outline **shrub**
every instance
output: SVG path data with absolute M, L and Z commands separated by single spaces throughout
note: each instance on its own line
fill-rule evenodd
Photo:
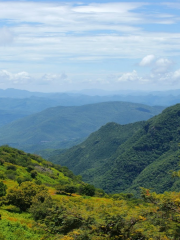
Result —
M 14 173 L 8 172 L 10 173 L 6 173 L 6 177 L 11 180 L 15 180 L 16 177 Z M 11 171 L 11 170 L 10 169 L 10 171 Z
M 7 195 L 6 194 L 7 187 L 1 180 L 0 185 L 0 197 Z
M 7 166 L 7 170 L 11 170 L 16 171 L 17 167 L 16 169 L 16 166 L 12 165 L 8 165 L 10 166 Z
M 76 229 L 82 226 L 84 222 L 84 221 L 80 214 L 76 212 L 72 209 L 73 210 L 68 210 L 63 207 L 55 207 L 51 209 L 49 209 L 47 216 L 43 221 L 43 223 L 45 223 L 48 229 L 51 233 L 61 233 L 66 234 L 74 229 Z
M 89 184 L 83 184 L 85 185 L 81 185 L 79 189 L 79 193 L 82 195 L 93 196 L 95 195 L 95 187 L 93 185 Z
M 33 217 L 35 220 L 44 219 L 48 214 L 48 208 L 51 208 L 53 203 L 52 200 L 51 195 L 50 197 L 49 193 L 45 190 L 36 194 L 32 201 L 32 204 L 29 211 L 32 213 Z
M 0 159 L 0 165 L 4 165 L 4 161 L 5 162 L 3 159 Z
M 0 171 L 0 179 L 3 179 L 3 181 L 6 177 L 3 171 Z
M 37 174 L 38 174 L 37 171 L 33 170 L 30 172 L 32 178 L 36 178 Z
M 6 197 L 8 204 L 11 204 L 16 206 L 20 208 L 20 210 L 25 211 L 31 206 L 32 202 L 33 199 L 35 195 L 43 190 L 45 190 L 45 187 L 43 186 L 39 186 L 32 182 L 24 182 L 17 188 L 11 188 L 8 193 Z
M 27 176 L 25 177 L 19 177 L 15 180 L 17 181 L 19 185 L 23 182 L 26 182 L 31 181 L 31 178 Z
M 38 185 L 41 185 L 42 184 L 41 180 L 37 180 L 34 182 Z

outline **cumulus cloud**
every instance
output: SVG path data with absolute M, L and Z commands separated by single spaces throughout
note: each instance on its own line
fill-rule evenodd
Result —
M 143 66 L 148 66 L 152 67 L 151 71 L 154 73 L 160 74 L 167 73 L 171 68 L 174 64 L 174 62 L 173 61 L 168 59 L 169 58 L 160 58 L 156 59 L 155 55 L 148 55 L 144 57 L 139 64 L 140 66 L 145 67 Z
M 0 45 L 7 45 L 12 43 L 14 38 L 12 33 L 8 28 L 4 27 L 2 28 L 0 28 Z
M 29 73 L 26 72 L 12 73 L 6 70 L 1 70 L 0 73 L 0 82 L 2 83 L 11 82 L 13 84 L 26 84 L 30 82 L 32 78 L 31 77 L 29 74 Z
M 153 55 L 148 55 L 144 57 L 139 64 L 139 65 L 145 67 L 143 66 L 147 66 L 151 65 L 155 58 L 155 56 Z
M 174 64 L 173 61 L 170 60 L 166 58 L 161 58 L 157 60 L 155 64 L 155 67 L 153 68 L 153 72 L 158 73 L 164 73 L 169 71 L 173 65 Z
M 60 84 L 66 82 L 68 83 L 69 81 L 68 76 L 64 73 L 60 74 L 46 74 L 42 76 L 41 80 L 41 84 L 45 84 L 58 83 Z
M 120 82 L 130 82 L 139 80 L 142 78 L 140 78 L 135 70 L 132 70 L 134 71 L 130 72 L 122 74 L 123 75 L 119 77 L 117 81 Z
M 173 74 L 173 78 L 177 80 L 180 80 L 180 69 L 176 70 Z

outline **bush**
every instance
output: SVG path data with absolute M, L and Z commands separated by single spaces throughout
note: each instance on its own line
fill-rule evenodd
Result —
M 68 193 L 72 193 L 70 194 L 75 193 L 77 192 L 77 187 L 76 187 L 72 185 L 65 185 L 64 187 L 64 191 Z
M 32 213 L 33 217 L 35 220 L 44 219 L 48 214 L 48 208 L 51 208 L 53 203 L 52 200 L 52 199 L 47 191 L 41 191 L 41 192 L 36 194 L 32 201 L 32 204 L 29 211 Z
M 37 171 L 33 170 L 30 172 L 32 178 L 36 178 L 37 174 L 38 174 Z
M 83 184 L 85 185 L 81 185 L 79 189 L 79 193 L 82 195 L 90 196 L 94 196 L 95 194 L 95 187 L 93 185 L 89 184 Z
M 32 182 L 24 182 L 17 188 L 11 188 L 8 193 L 6 197 L 8 205 L 9 204 L 11 204 L 16 206 L 20 208 L 21 211 L 25 211 L 31 206 L 34 196 L 36 196 L 36 194 L 46 189 L 45 188 L 44 186 L 39 186 Z
M 0 179 L 3 179 L 3 181 L 6 177 L 3 171 L 0 171 Z
M 16 171 L 17 167 L 16 169 L 16 166 L 12 165 L 8 165 L 10 166 L 7 166 L 7 170 L 11 170 Z
M 0 165 L 4 165 L 4 161 L 5 162 L 3 159 L 0 159 Z
M 55 207 L 51 209 L 49 209 L 47 216 L 43 221 L 43 223 L 45 223 L 48 229 L 51 233 L 61 233 L 66 234 L 74 229 L 76 229 L 82 226 L 84 222 L 84 221 L 80 214 L 76 212 L 72 209 L 73 210 L 68 210 L 62 207 Z
M 34 182 L 38 185 L 41 185 L 42 184 L 41 180 L 37 180 Z
M 22 182 L 26 182 L 31 181 L 31 178 L 27 176 L 28 177 L 19 177 L 15 180 L 17 181 L 20 186 Z
M 11 180 L 15 180 L 16 178 L 15 174 L 13 173 L 6 173 L 6 177 Z M 11 171 L 11 170 L 10 169 L 10 171 Z
M 0 185 L 0 197 L 7 195 L 6 194 L 7 187 L 1 180 Z

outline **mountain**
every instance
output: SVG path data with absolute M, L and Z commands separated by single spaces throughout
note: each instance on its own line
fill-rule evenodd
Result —
M 76 174 L 81 174 L 84 180 L 95 185 L 95 186 L 103 188 L 106 192 L 130 192 L 136 194 L 138 194 L 140 187 L 151 188 L 160 193 L 169 190 L 176 191 L 180 191 L 180 180 L 172 177 L 172 171 L 175 171 L 179 169 L 179 160 L 180 151 L 178 145 L 180 142 L 180 103 L 164 110 L 162 113 L 148 120 L 144 123 L 138 123 L 122 126 L 112 123 L 110 123 L 91 135 L 88 139 L 79 145 L 65 151 L 58 155 L 53 156 L 49 158 L 50 161 L 54 161 L 68 167 Z
M 86 90 L 74 93 L 69 92 L 65 93 L 60 92 L 54 93 L 31 92 L 23 90 L 13 89 L 8 89 L 4 90 L 0 89 L 0 109 L 5 110 L 16 109 L 25 111 L 29 111 L 33 113 L 44 110 L 49 107 L 62 106 L 81 106 L 87 104 L 91 104 L 103 102 L 116 101 L 121 101 L 139 103 L 152 106 L 158 105 L 161 106 L 170 106 L 180 102 L 180 90 L 158 91 L 151 92 L 129 91 L 115 91 L 113 92 L 100 90 L 96 89 Z
M 26 112 L 15 110 L 0 110 L 0 127 L 1 127 L 9 123 L 22 118 L 28 115 Z
M 53 155 L 51 151 L 52 156 L 49 157 L 49 160 L 55 163 L 61 162 L 62 166 L 67 166 L 75 172 L 80 172 L 84 178 L 84 170 L 86 173 L 86 169 L 91 169 L 89 170 L 93 173 L 97 168 L 101 168 L 101 173 L 105 170 L 101 167 L 108 164 L 110 157 L 118 150 L 119 146 L 127 140 L 135 133 L 145 125 L 145 121 L 140 122 L 132 123 L 125 125 L 120 125 L 114 122 L 108 123 L 104 126 L 103 126 L 97 131 L 91 134 L 84 142 L 79 145 L 72 148 L 59 154 L 56 149 Z
M 65 146 L 72 144 L 71 146 L 76 144 L 83 139 L 106 123 L 113 121 L 122 124 L 134 122 L 141 120 L 146 120 L 162 111 L 163 107 L 152 107 L 138 104 L 123 102 L 108 102 L 106 103 L 102 103 L 73 107 L 59 107 L 51 108 L 16 121 L 0 128 L 0 144 L 6 144 L 28 151 L 33 151 L 44 148 L 62 148 Z

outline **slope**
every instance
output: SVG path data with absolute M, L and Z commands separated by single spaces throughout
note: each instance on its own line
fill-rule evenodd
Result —
M 152 107 L 144 105 L 124 102 L 109 102 L 105 103 L 92 104 L 76 107 L 56 107 L 47 109 L 39 113 L 27 117 L 12 123 L 0 129 L 0 144 L 7 144 L 28 151 L 33 151 L 39 148 L 62 148 L 63 144 L 71 142 L 73 143 L 79 141 L 108 122 L 112 121 L 123 124 L 147 119 L 157 114 L 162 111 L 163 107 Z
M 95 186 L 103 188 L 106 192 L 121 192 L 123 191 L 137 193 L 140 186 L 148 187 L 153 187 L 155 191 L 162 192 L 169 190 L 180 190 L 180 180 L 172 177 L 172 171 L 177 170 L 178 169 L 179 155 L 178 143 L 180 142 L 180 103 L 164 110 L 162 113 L 148 120 L 141 129 L 133 133 L 118 147 L 108 154 L 104 156 L 105 161 L 101 161 L 96 156 L 96 152 L 93 144 L 98 141 L 100 132 L 94 133 L 94 140 L 88 148 L 91 150 L 91 155 L 88 156 L 90 150 L 82 151 L 82 149 L 90 139 L 92 135 L 83 143 L 55 157 L 56 163 L 66 164 L 73 171 L 77 174 L 81 174 L 84 180 L 94 184 Z M 114 138 L 112 129 L 108 132 L 107 128 L 105 125 L 106 134 L 112 137 L 111 141 L 106 143 L 106 150 L 111 149 L 111 143 L 117 136 Z M 104 152 L 103 147 L 101 147 L 98 152 L 100 154 Z M 87 164 L 92 161 L 97 162 L 92 165 Z M 103 140 L 105 132 L 102 131 L 101 135 Z M 114 129 L 119 136 L 121 133 Z M 53 157 L 49 158 L 52 162 Z
M 68 168 L 72 169 L 74 173 L 80 173 L 84 178 L 86 174 L 86 169 L 88 169 L 89 174 L 96 170 L 97 168 L 101 168 L 101 175 L 104 170 L 102 167 L 104 164 L 108 164 L 109 158 L 117 151 L 118 147 L 122 144 L 136 132 L 144 126 L 145 122 L 141 121 L 143 122 L 138 122 L 125 125 L 121 125 L 112 122 L 107 124 L 103 126 L 97 131 L 91 134 L 84 142 L 79 145 L 67 150 L 63 153 L 58 154 L 56 149 L 50 158 L 49 156 L 49 161 L 56 163 L 60 163 L 64 166 L 68 166 Z M 88 181 L 90 179 L 86 177 Z
M 9 123 L 22 118 L 28 115 L 25 111 L 11 110 L 1 110 L 0 108 L 0 127 L 1 127 Z

